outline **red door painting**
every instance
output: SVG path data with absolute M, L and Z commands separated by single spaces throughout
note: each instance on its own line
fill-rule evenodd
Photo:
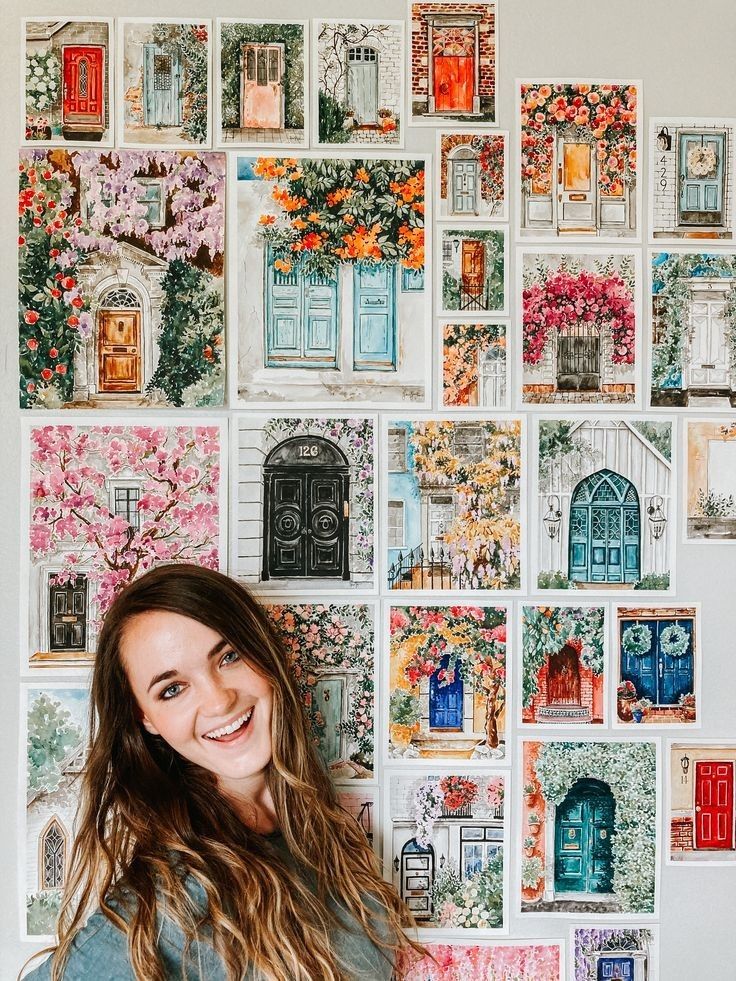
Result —
M 473 104 L 475 73 L 475 32 L 470 28 L 456 28 L 435 29 L 433 37 L 433 91 L 436 112 L 473 112 Z
M 695 849 L 734 850 L 734 762 L 697 761 L 695 765 Z
M 75 135 L 79 138 L 100 138 L 105 128 L 105 48 L 101 45 L 69 45 L 62 48 L 63 83 L 62 122 L 65 134 Z

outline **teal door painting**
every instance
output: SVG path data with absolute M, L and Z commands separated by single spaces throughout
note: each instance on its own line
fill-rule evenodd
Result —
M 353 337 L 353 358 L 355 370 L 396 370 L 397 352 L 396 280 L 397 276 L 396 265 L 391 263 L 356 263 L 353 268 L 353 304 L 354 314 Z
M 143 100 L 144 122 L 145 126 L 178 126 L 182 124 L 183 104 L 182 92 L 183 74 L 178 50 L 174 47 L 165 50 L 156 44 L 150 43 L 143 45 Z
M 439 667 L 429 678 L 429 700 L 430 730 L 462 731 L 463 725 L 463 682 L 459 670 L 455 671 L 454 680 L 448 684 L 441 684 L 439 676 L 443 671 L 442 679 L 444 682 L 448 664 L 448 656 L 441 659 Z
M 679 220 L 680 224 L 705 225 L 720 225 L 723 221 L 724 178 L 724 162 L 726 150 L 726 133 L 700 133 L 684 132 L 679 134 L 678 148 L 679 158 Z
M 606 956 L 600 958 L 598 962 L 597 977 L 597 981 L 631 981 L 634 977 L 634 958 L 626 956 Z
M 623 681 L 630 681 L 635 685 L 638 697 L 647 697 L 656 705 L 678 705 L 680 695 L 694 692 L 693 620 L 689 619 L 644 619 L 638 618 L 634 621 L 622 620 L 620 624 L 621 675 Z M 624 646 L 623 637 L 626 630 L 633 623 L 641 624 L 649 628 L 652 637 L 650 649 L 642 655 L 627 652 Z M 688 651 L 678 657 L 662 651 L 661 640 L 663 632 L 674 625 L 681 627 L 689 637 Z
M 337 278 L 313 273 L 306 276 L 296 263 L 288 274 L 275 269 L 273 253 L 268 249 L 265 257 L 266 267 L 264 304 L 266 313 L 265 336 L 265 367 L 337 368 L 338 323 L 339 311 Z
M 571 499 L 569 534 L 569 578 L 574 581 L 591 582 L 622 583 L 637 582 L 640 577 L 641 523 L 638 493 L 632 483 L 613 471 L 604 468 L 577 483 Z
M 342 728 L 345 693 L 344 678 L 319 678 L 312 692 L 311 714 L 319 732 L 318 748 L 323 761 L 329 765 L 342 759 Z
M 561 804 L 557 807 L 555 821 L 555 892 L 593 893 L 611 893 L 613 873 L 611 844 L 614 831 L 615 802 L 609 787 L 603 782 L 591 779 L 581 779 L 575 783 Z

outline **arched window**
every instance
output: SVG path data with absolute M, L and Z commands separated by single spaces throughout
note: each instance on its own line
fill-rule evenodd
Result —
M 52 818 L 41 835 L 40 848 L 41 865 L 40 872 L 40 886 L 42 890 L 62 888 L 64 884 L 66 861 L 66 839 L 61 824 L 56 818 Z
M 135 292 L 125 287 L 113 287 L 105 293 L 102 299 L 101 306 L 108 309 L 140 309 L 140 302 Z

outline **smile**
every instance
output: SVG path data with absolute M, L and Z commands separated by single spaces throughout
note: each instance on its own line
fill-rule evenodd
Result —
M 239 716 L 229 724 L 221 728 L 216 729 L 204 734 L 203 738 L 216 741 L 231 741 L 247 728 L 253 712 L 252 706 L 251 708 Z

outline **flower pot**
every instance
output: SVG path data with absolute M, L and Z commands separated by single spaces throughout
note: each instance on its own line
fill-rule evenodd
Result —
M 632 712 L 632 718 L 635 723 L 642 723 L 644 712 L 640 709 L 634 709 Z
M 535 836 L 535 837 L 539 835 L 541 830 L 541 824 L 529 824 L 529 831 L 530 835 Z
M 391 724 L 390 729 L 391 740 L 395 748 L 402 751 L 407 749 L 411 741 L 412 736 L 416 727 L 399 724 Z
M 527 858 L 531 858 L 535 854 L 535 850 L 534 846 L 529 848 L 524 848 L 524 853 Z
M 682 713 L 683 721 L 688 722 L 694 722 L 696 719 L 696 711 L 695 707 L 686 706 L 682 708 Z
M 536 794 L 533 793 L 529 794 L 525 794 L 524 799 L 527 806 L 529 806 L 533 804 L 536 798 Z
M 632 717 L 632 713 L 631 700 L 627 699 L 619 699 L 617 704 L 618 710 L 618 716 L 621 721 L 631 721 Z

